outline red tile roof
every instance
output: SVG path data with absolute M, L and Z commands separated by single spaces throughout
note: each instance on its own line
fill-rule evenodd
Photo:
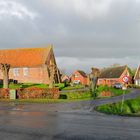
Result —
M 81 70 L 77 70 L 77 72 L 79 72 L 83 77 L 87 77 L 87 76 L 85 72 Z
M 102 70 L 99 76 L 99 78 L 119 78 L 127 67 L 128 66 L 120 66 L 118 67 L 106 68 Z
M 50 46 L 47 47 L 39 48 L 24 48 L 14 49 L 4 50 L 0 50 L 0 63 L 6 63 L 11 65 L 11 67 L 31 67 L 40 66 L 46 63 L 44 62 L 46 61 L 50 51 L 53 48 Z

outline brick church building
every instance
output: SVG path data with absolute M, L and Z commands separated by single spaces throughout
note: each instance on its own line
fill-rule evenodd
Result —
M 10 64 L 9 79 L 18 81 L 18 83 L 40 83 L 49 84 L 52 77 L 53 79 L 53 83 L 59 83 L 60 81 L 60 74 L 58 69 L 57 66 L 52 46 L 51 45 L 46 47 L 40 48 L 26 48 L 14 49 L 4 50 L 0 50 L 0 63 L 5 64 Z M 0 71 L 0 79 L 3 79 L 3 76 L 1 70 Z

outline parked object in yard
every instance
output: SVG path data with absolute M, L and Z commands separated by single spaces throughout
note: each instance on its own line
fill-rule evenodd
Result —
M 113 87 L 118 89 L 122 89 L 122 87 L 123 87 L 121 83 L 115 83 L 113 86 Z
M 80 80 L 74 80 L 73 83 L 76 84 L 80 84 Z

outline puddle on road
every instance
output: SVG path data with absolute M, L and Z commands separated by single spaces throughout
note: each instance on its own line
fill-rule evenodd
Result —
M 0 111 L 1 116 L 0 119 L 0 123 L 1 125 L 14 126 L 12 127 L 17 126 L 25 128 L 32 128 L 36 129 L 41 128 L 45 128 L 47 126 L 51 126 L 51 128 L 55 121 L 55 123 L 59 123 L 59 115 L 57 114 L 53 115 L 55 114 L 44 112 L 32 112 L 16 111 L 15 111 L 4 110 Z
M 16 106 L 11 109 L 12 110 L 19 111 L 24 110 L 24 109 L 23 105 L 14 105 Z
M 1 116 L 2 115 L 8 115 L 12 117 L 12 116 L 19 117 L 24 118 L 22 117 L 35 118 L 41 117 L 46 113 L 42 112 L 33 112 L 29 111 L 31 112 L 27 111 L 17 110 L 12 109 L 14 110 L 0 111 Z
M 5 119 L 1 121 L 0 120 L 0 124 L 5 125 L 11 125 L 16 126 L 14 125 L 19 126 L 31 128 L 41 128 L 46 126 L 48 124 L 45 122 L 40 120 L 36 120 L 32 119 L 33 120 L 21 119 L 23 120 L 19 119 L 21 120 L 15 119 Z
M 47 122 L 45 121 L 43 121 L 47 114 L 46 114 L 43 112 L 31 112 L 12 110 L 13 111 L 9 110 L 1 110 L 0 113 L 1 114 L 0 123 L 2 125 L 8 125 L 19 126 L 31 128 L 40 128 L 45 127 Z

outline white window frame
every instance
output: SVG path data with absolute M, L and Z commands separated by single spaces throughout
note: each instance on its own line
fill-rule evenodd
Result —
M 78 84 L 82 81 L 78 80 L 74 80 L 75 85 L 76 84 Z
M 24 76 L 28 76 L 29 74 L 29 68 L 25 67 L 27 68 L 23 68 L 23 74 Z
M 77 74 L 75 74 L 75 78 L 78 78 L 80 76 Z
M 19 76 L 19 68 L 13 68 L 13 75 L 15 76 Z

